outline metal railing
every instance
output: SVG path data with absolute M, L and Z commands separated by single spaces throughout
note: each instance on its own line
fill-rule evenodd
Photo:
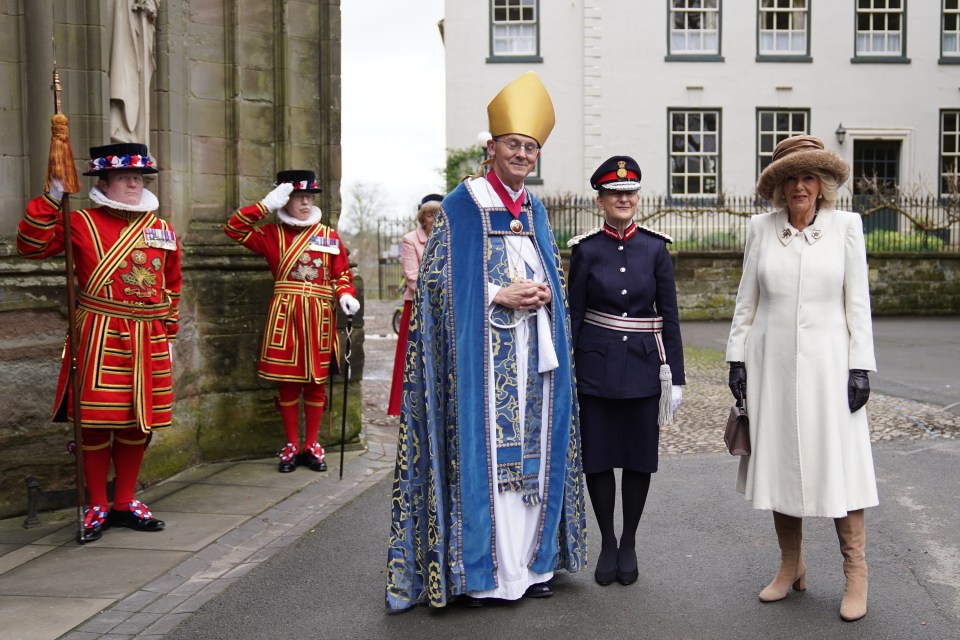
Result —
M 960 253 L 960 201 L 956 198 L 916 197 L 846 196 L 838 202 L 837 209 L 859 212 L 863 217 L 865 238 L 868 252 L 941 252 Z M 771 204 L 753 197 L 723 198 L 706 201 L 686 201 L 661 197 L 641 197 L 635 222 L 670 235 L 675 240 L 670 249 L 678 251 L 742 251 L 748 220 L 751 216 L 771 210 Z M 595 228 L 601 224 L 602 218 L 594 199 L 580 196 L 549 196 L 543 198 L 558 245 L 564 247 L 571 237 Z

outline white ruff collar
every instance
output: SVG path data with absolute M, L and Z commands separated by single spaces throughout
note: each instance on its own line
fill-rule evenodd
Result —
M 279 220 L 283 223 L 295 227 L 309 227 L 321 222 L 322 213 L 319 207 L 313 205 L 311 214 L 306 220 L 302 220 L 295 218 L 287 213 L 284 209 L 280 209 L 276 212 Z
M 145 213 L 155 211 L 159 208 L 159 201 L 155 194 L 145 188 L 142 193 L 140 203 L 136 205 L 131 205 L 114 201 L 108 198 L 98 187 L 95 186 L 90 189 L 89 196 L 90 200 L 99 206 L 106 207 L 119 211 Z

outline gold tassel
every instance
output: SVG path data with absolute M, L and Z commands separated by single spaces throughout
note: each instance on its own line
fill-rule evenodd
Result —
M 79 184 L 70 141 L 68 119 L 65 115 L 57 113 L 51 117 L 51 140 L 47 175 L 44 188 L 49 192 L 50 180 L 55 178 L 60 180 L 63 184 L 64 193 L 75 193 L 79 191 Z

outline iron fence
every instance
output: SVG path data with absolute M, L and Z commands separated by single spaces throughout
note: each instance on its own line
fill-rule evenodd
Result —
M 392 219 L 379 219 L 377 226 L 378 285 L 377 292 L 377 297 L 382 300 L 392 300 L 401 298 L 401 287 L 403 283 L 403 276 L 399 256 L 402 236 L 415 228 L 416 220 Z
M 859 212 L 863 218 L 865 238 L 868 252 L 960 252 L 960 198 L 914 197 L 848 196 L 840 199 L 836 208 Z M 670 249 L 681 251 L 743 251 L 748 218 L 771 209 L 771 204 L 753 197 L 725 198 L 708 201 L 685 201 L 660 197 L 641 197 L 635 222 L 670 235 L 675 240 Z M 557 242 L 562 248 L 571 237 L 597 227 L 603 220 L 594 199 L 580 196 L 549 196 L 543 198 Z

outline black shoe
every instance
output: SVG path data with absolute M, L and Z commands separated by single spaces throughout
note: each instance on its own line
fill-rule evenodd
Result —
M 535 598 L 535 599 L 552 597 L 553 593 L 547 582 L 542 583 L 536 583 L 528 587 L 523 597 L 528 598 Z
M 463 594 L 459 596 L 457 601 L 458 605 L 469 608 L 479 608 L 484 606 L 484 600 L 480 598 L 476 598 L 466 594 Z
M 137 531 L 146 532 L 154 532 L 163 530 L 166 527 L 164 521 L 154 518 L 148 508 L 135 500 L 136 508 L 132 510 L 121 510 L 111 509 L 106 522 L 111 526 L 117 526 L 130 528 Z
M 616 577 L 618 582 L 625 586 L 631 585 L 637 581 L 639 573 L 635 548 L 620 548 L 618 553 Z
M 104 524 L 103 526 L 95 527 L 84 527 L 82 534 L 78 534 L 77 540 L 79 544 L 84 544 L 96 541 L 102 538 L 103 533 L 110 525 Z
M 597 566 L 595 570 L 595 581 L 602 586 L 607 586 L 613 583 L 617 577 L 617 549 L 614 547 L 607 547 L 601 549 L 597 562 Z
M 286 461 L 280 460 L 278 467 L 279 472 L 283 473 L 287 473 L 295 471 L 297 467 L 297 461 L 296 456 L 290 460 Z
M 324 450 L 319 444 L 315 443 L 314 445 L 307 446 L 299 455 L 299 464 L 305 465 L 313 471 L 318 472 L 323 472 L 327 470 L 327 465 L 324 458 Z

